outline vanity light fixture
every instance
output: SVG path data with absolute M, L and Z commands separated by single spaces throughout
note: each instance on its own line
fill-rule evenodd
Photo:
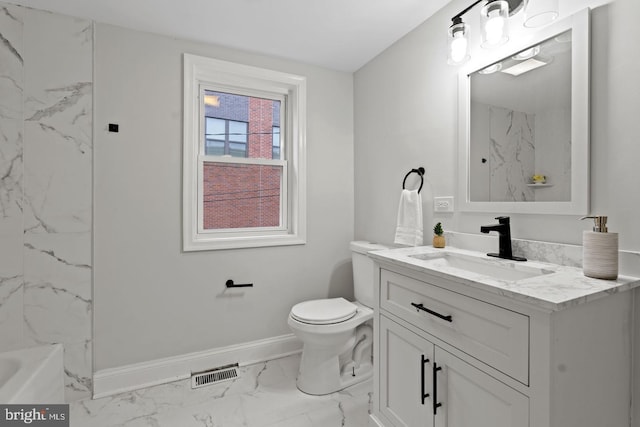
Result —
M 449 50 L 449 56 L 448 63 L 452 65 L 462 64 L 469 59 L 468 50 L 468 41 L 467 37 L 468 29 L 468 25 L 463 22 L 460 16 L 453 17 L 453 22 L 449 30 L 449 36 L 448 40 Z
M 482 41 L 480 45 L 484 48 L 491 48 L 499 46 L 509 41 L 508 26 L 508 18 L 524 8 L 525 12 L 525 27 L 534 27 L 548 24 L 558 16 L 558 0 L 476 0 L 472 4 L 452 18 L 452 23 L 448 31 L 448 63 L 452 65 L 461 65 L 471 57 L 468 52 L 469 44 L 469 26 L 463 21 L 462 16 L 478 4 L 484 2 L 480 12 L 480 17 Z

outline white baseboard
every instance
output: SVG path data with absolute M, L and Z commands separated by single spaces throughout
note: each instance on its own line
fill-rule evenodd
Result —
M 256 341 L 177 356 L 97 371 L 93 376 L 93 395 L 94 399 L 174 381 L 189 378 L 193 372 L 201 372 L 220 366 L 236 363 L 243 366 L 281 357 L 300 352 L 303 344 L 292 334 L 288 334 Z

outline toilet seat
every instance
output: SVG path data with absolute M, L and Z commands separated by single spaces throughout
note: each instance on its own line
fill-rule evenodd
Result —
M 332 299 L 323 299 L 306 301 L 296 304 L 291 310 L 291 317 L 300 322 L 309 324 L 320 325 L 324 325 L 340 323 L 350 319 L 356 315 L 358 306 L 342 298 L 334 298 Z

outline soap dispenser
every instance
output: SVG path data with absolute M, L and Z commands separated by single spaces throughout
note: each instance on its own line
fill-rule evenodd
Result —
M 601 279 L 613 280 L 617 279 L 618 273 L 618 233 L 608 233 L 606 222 L 607 222 L 607 216 L 587 216 L 580 219 L 590 218 L 594 219 L 594 224 L 593 231 L 583 231 L 583 272 L 585 276 Z

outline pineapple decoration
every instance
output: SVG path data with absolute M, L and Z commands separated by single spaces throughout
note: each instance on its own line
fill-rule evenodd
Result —
M 445 238 L 443 234 L 444 231 L 440 222 L 438 222 L 434 227 L 433 247 L 438 248 L 444 248 L 445 246 Z

